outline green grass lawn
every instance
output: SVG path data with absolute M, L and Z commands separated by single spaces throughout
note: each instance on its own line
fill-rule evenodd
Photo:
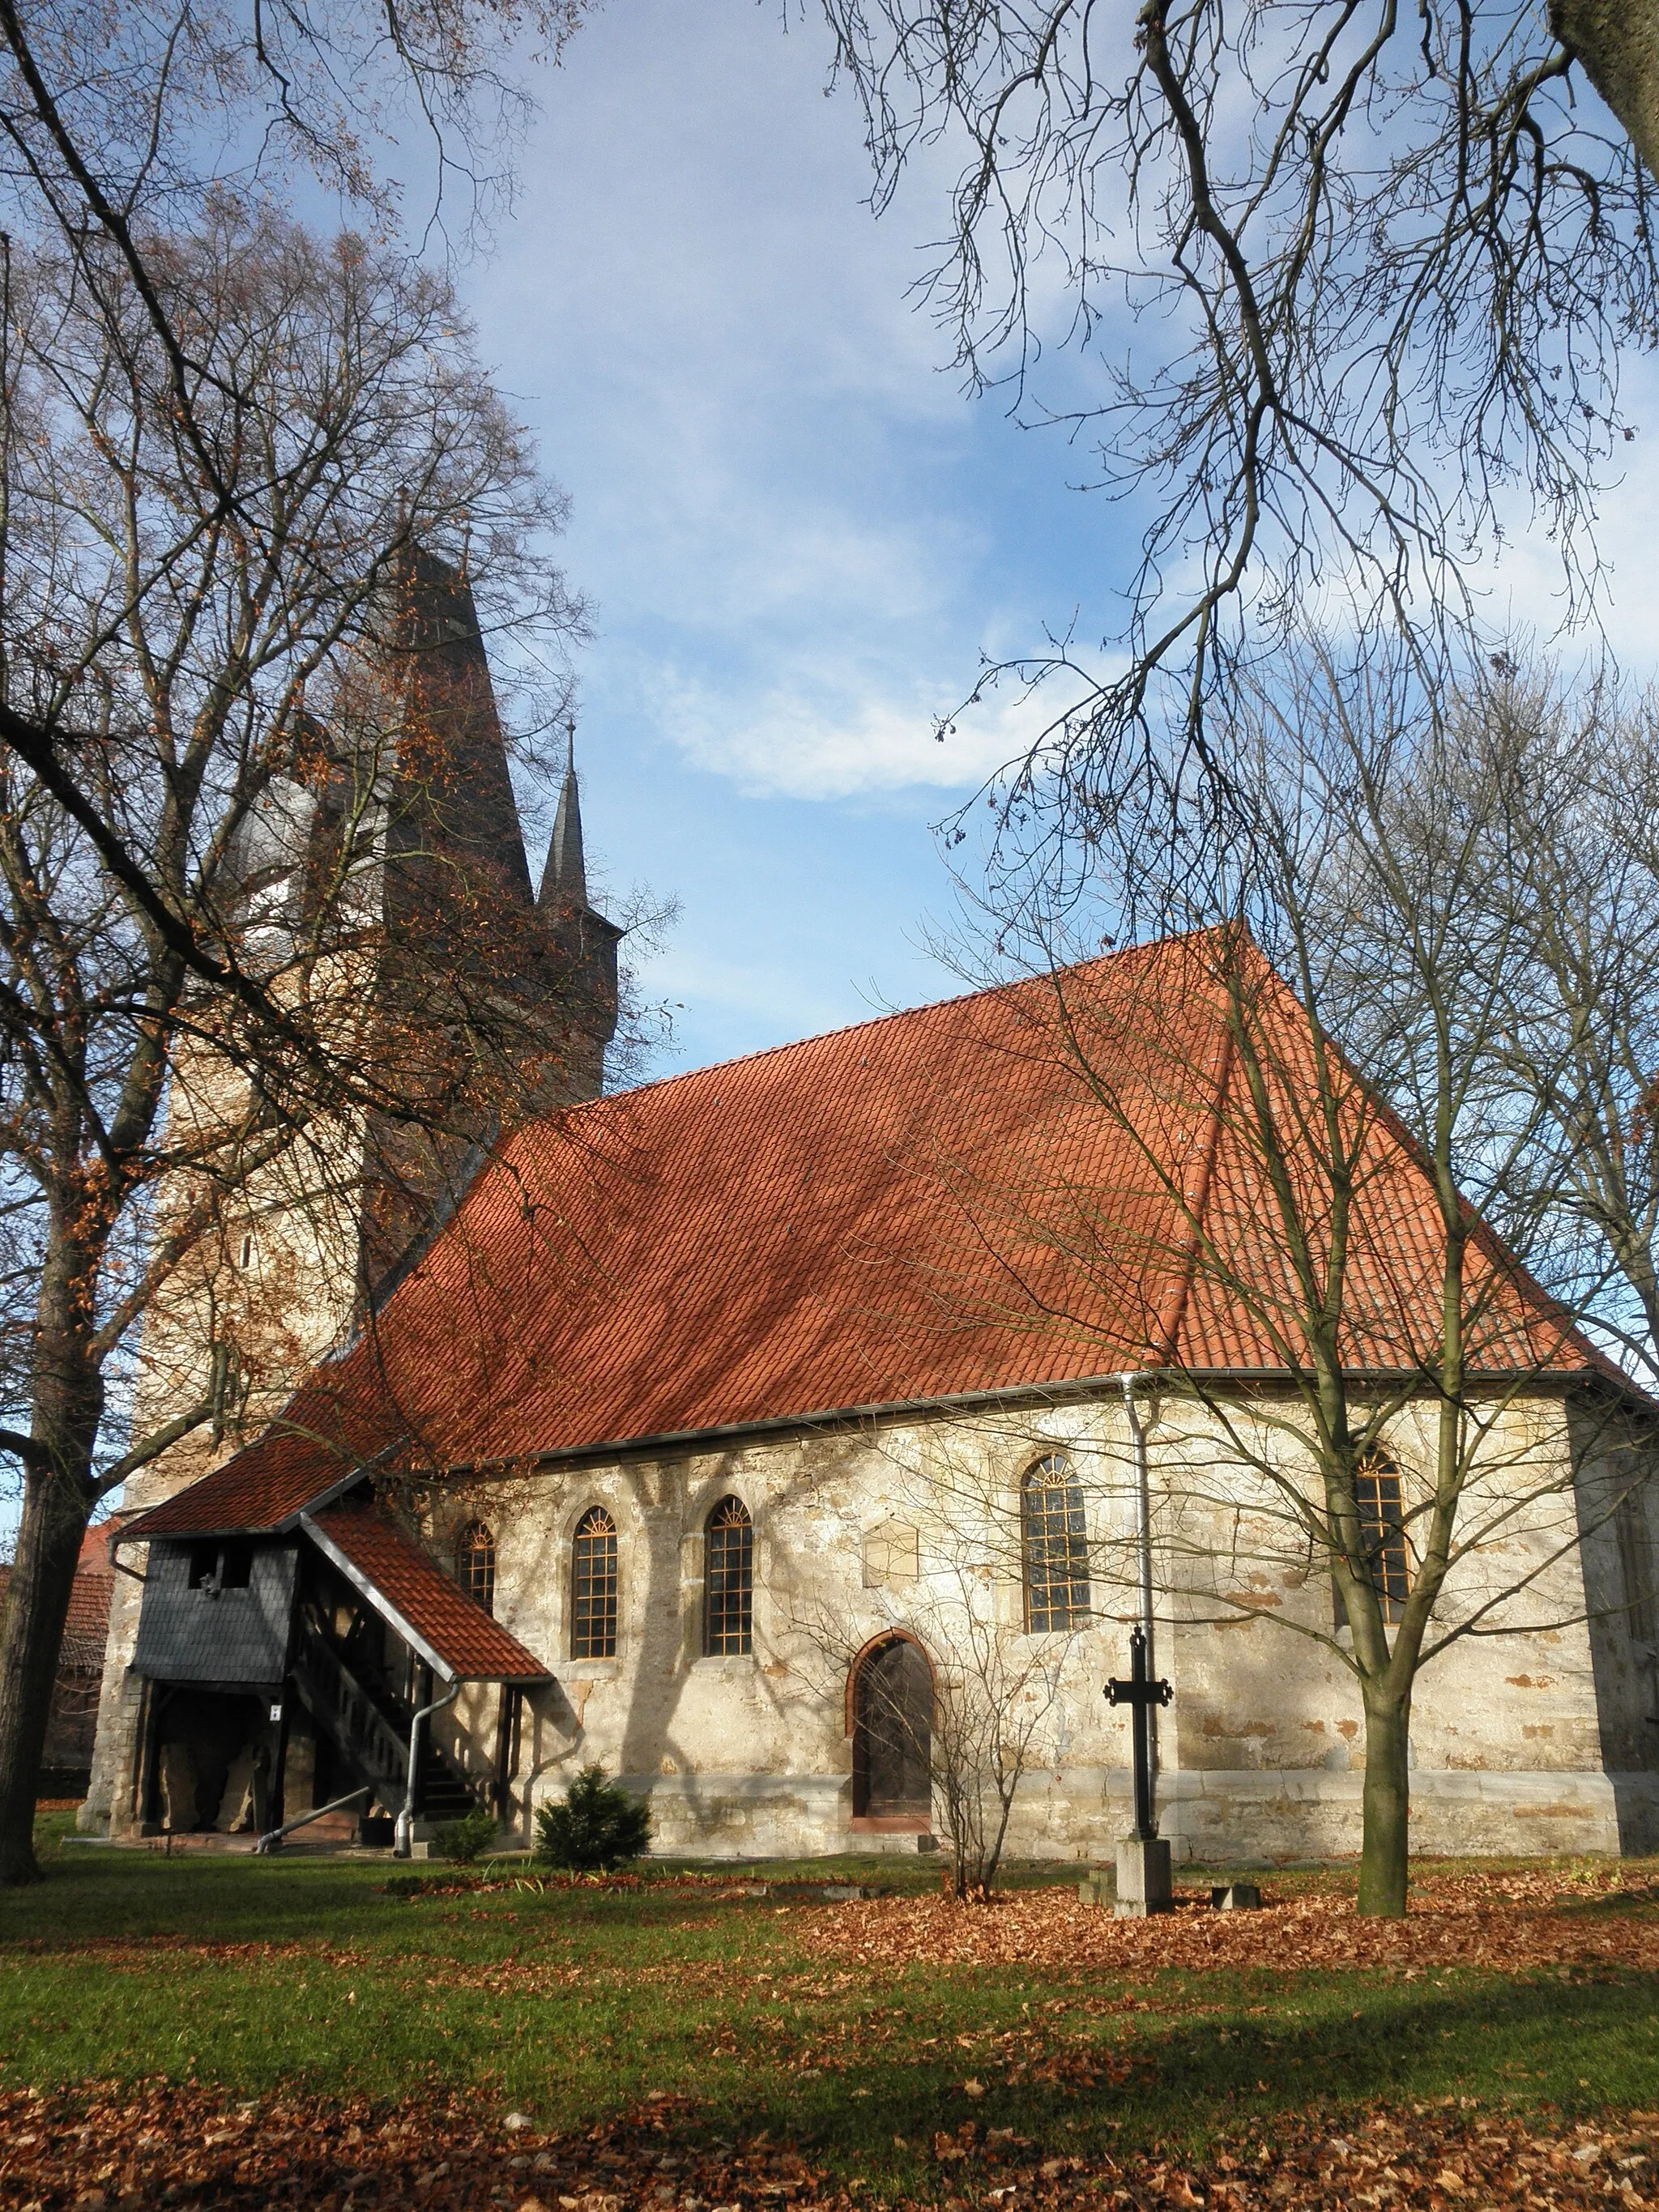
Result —
M 1126 2149 L 1156 2140 L 1192 2148 L 1310 2107 L 1473 2097 L 1574 2112 L 1659 2105 L 1659 1990 L 1652 1975 L 1611 1967 L 1509 1975 L 1448 1970 L 1411 1981 L 1366 1972 L 1157 1973 L 1135 1984 L 1044 1969 L 896 1966 L 860 1971 L 806 1952 L 799 1905 L 762 1896 L 721 1900 L 674 1885 L 388 1898 L 383 1864 L 131 1854 L 67 1841 L 42 1835 L 47 1879 L 30 1891 L 0 1894 L 0 2081 L 13 2087 L 161 2075 L 255 2095 L 285 2087 L 398 2100 L 438 2085 L 564 2130 L 619 2115 L 655 2090 L 691 2099 L 690 2126 L 709 2141 L 769 2135 L 900 2192 L 920 2178 L 920 2145 L 969 2118 L 1056 2152 Z M 862 1863 L 862 1876 L 936 1884 L 936 1869 Z

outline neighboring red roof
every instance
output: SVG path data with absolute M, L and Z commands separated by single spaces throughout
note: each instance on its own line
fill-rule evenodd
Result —
M 90 1575 L 107 1579 L 112 1572 L 107 1548 L 108 1540 L 119 1517 L 107 1513 L 103 1518 L 89 1523 L 83 1534 L 77 1561 L 76 1577 Z
M 1300 1353 L 1273 1206 L 1224 1042 L 1210 938 L 1139 947 L 1088 966 L 880 1019 L 592 1103 L 528 1125 L 510 1139 L 360 1340 L 309 1377 L 277 1423 L 224 1468 L 131 1524 L 134 1536 L 275 1523 L 374 1454 L 440 1468 L 964 1395 L 1060 1386 L 1147 1364 L 1282 1371 Z M 1358 1198 L 1342 1347 L 1353 1365 L 1407 1372 L 1432 1359 L 1438 1327 L 1441 1236 L 1432 1185 L 1397 1124 L 1338 1069 L 1358 1147 Z M 1507 1372 L 1607 1370 L 1525 1275 L 1482 1233 L 1473 1265 L 1487 1293 L 1470 1332 L 1470 1364 Z M 1261 983 L 1288 1127 L 1308 1111 L 1314 1061 L 1305 1018 L 1264 966 Z M 1322 1182 L 1305 1159 L 1297 1168 L 1316 1248 Z M 1188 1207 L 1200 1208 L 1209 1263 L 1194 1267 Z
M 371 1510 L 337 1507 L 307 1518 L 376 1589 L 452 1675 L 468 1680 L 527 1681 L 548 1680 L 549 1670 L 386 1519 Z
M 88 1674 L 100 1673 L 104 1662 L 113 1586 L 113 1577 L 78 1574 L 73 1583 L 60 1646 L 59 1672 L 68 1669 Z
M 58 1672 L 96 1673 L 101 1670 L 106 1649 L 113 1581 L 106 1546 L 113 1524 L 111 1516 L 89 1525 L 83 1534 L 66 1613 L 58 1662 Z M 10 1565 L 0 1565 L 0 1605 L 3 1604 L 11 1571 Z

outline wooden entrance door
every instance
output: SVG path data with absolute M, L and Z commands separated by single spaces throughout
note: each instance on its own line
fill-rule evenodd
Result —
M 933 1698 L 931 1673 L 924 1654 L 915 1643 L 896 1636 L 869 1652 L 860 1663 L 855 1686 L 854 1753 L 855 1816 L 927 1820 L 931 1811 L 931 1714 Z

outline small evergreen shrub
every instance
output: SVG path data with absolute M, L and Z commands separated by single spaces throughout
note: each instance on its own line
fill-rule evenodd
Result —
M 453 1821 L 440 1826 L 434 1838 L 434 1848 L 441 1857 L 454 1863 L 471 1863 L 497 1838 L 497 1821 L 492 1814 L 481 1807 Z
M 569 1869 L 607 1871 L 640 1856 L 649 1844 L 651 1827 L 648 1810 L 617 1785 L 606 1781 L 602 1767 L 595 1764 L 586 1768 L 571 1784 L 562 1803 L 542 1806 L 538 1811 L 536 1858 L 544 1863 Z

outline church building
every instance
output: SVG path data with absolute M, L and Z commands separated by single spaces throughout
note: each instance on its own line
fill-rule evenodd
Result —
M 657 1851 L 730 1856 L 932 1849 L 941 1832 L 940 1735 L 992 1717 L 990 1759 L 1018 1767 L 1007 1844 L 1012 1854 L 1103 1858 L 1130 1825 L 1128 1721 L 1103 1694 L 1149 1601 L 1158 1670 L 1174 1684 L 1158 1741 L 1159 1813 L 1179 1862 L 1308 1859 L 1358 1849 L 1364 1727 L 1329 1570 L 1275 1519 L 1261 1471 L 1296 1413 L 1281 1332 L 1200 1261 L 1200 1241 L 1244 1253 L 1265 1235 L 1259 1172 L 1231 1109 L 1213 980 L 1193 941 L 1173 939 L 621 1091 L 555 1103 L 487 1148 L 454 1202 L 263 1425 L 209 1468 L 149 1470 L 129 1498 L 88 1822 L 118 1833 L 270 1826 L 355 1791 L 361 1834 L 382 1841 L 405 1806 L 427 1825 L 477 1803 L 527 1842 L 536 1811 L 594 1761 L 649 1802 Z M 1483 1623 L 1425 1669 L 1413 1711 L 1413 1840 L 1424 1851 L 1615 1851 L 1659 1848 L 1655 1531 L 1627 1469 L 1650 1410 L 1491 1238 L 1477 1243 L 1480 1454 L 1468 1507 L 1492 1533 L 1453 1570 L 1438 1617 Z M 1357 1370 L 1393 1412 L 1368 1475 L 1379 1589 L 1393 1607 L 1412 1574 L 1413 1508 L 1433 1462 L 1427 1352 L 1439 1315 L 1431 1189 L 1405 1133 L 1380 1115 L 1349 1285 Z M 587 914 L 573 772 L 541 896 Z M 1120 1071 L 1109 1113 L 1089 1073 L 1105 1054 Z M 1168 1078 L 1173 1035 L 1189 1079 Z

